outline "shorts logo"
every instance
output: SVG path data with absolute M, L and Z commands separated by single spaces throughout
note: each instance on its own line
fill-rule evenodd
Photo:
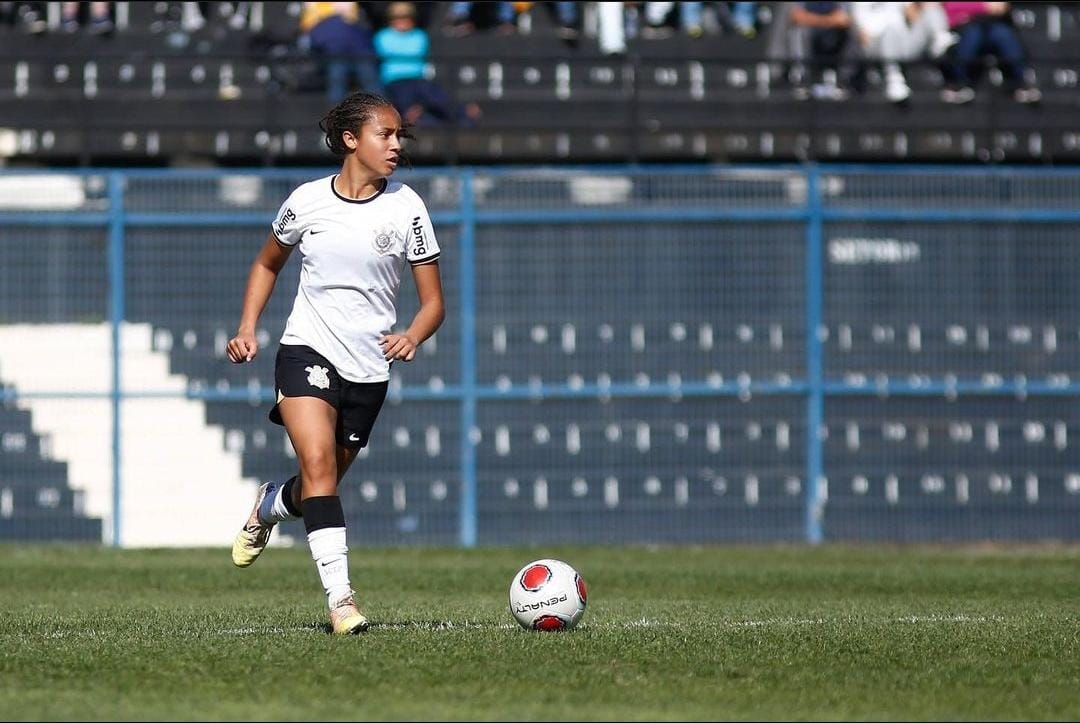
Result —
M 307 380 L 312 386 L 322 389 L 328 389 L 330 385 L 328 374 L 328 369 L 323 366 L 316 366 L 305 367 L 305 371 L 309 372 Z
M 396 249 L 402 240 L 400 233 L 392 225 L 388 225 L 377 231 L 372 241 L 374 249 L 381 255 L 385 255 Z

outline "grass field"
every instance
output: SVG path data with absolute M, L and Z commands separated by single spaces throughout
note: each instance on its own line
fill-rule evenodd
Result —
M 352 580 L 374 625 L 364 636 L 341 638 L 328 635 L 317 575 L 305 549 L 272 548 L 248 571 L 232 568 L 227 550 L 127 551 L 95 548 L 0 546 L 0 717 L 6 720 L 53 719 L 410 719 L 649 719 L 1080 719 L 1080 548 L 776 547 L 484 549 L 353 549 Z M 567 634 L 522 631 L 510 617 L 505 597 L 511 576 L 525 561 L 544 556 L 561 557 L 577 567 L 589 583 L 589 607 L 579 628 Z

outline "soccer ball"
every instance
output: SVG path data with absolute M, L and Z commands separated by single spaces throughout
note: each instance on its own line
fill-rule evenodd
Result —
M 568 630 L 574 627 L 584 614 L 587 601 L 587 592 L 584 580 L 573 567 L 562 561 L 553 559 L 540 559 L 526 565 L 516 573 L 511 582 L 509 593 L 510 609 L 518 623 L 525 628 L 545 631 Z

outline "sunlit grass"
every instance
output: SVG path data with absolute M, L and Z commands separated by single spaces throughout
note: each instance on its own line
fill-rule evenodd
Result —
M 1080 715 L 1080 551 L 1074 548 L 778 547 L 487 549 L 353 549 L 352 580 L 374 625 L 365 636 L 330 637 L 316 571 L 305 549 L 271 549 L 250 570 L 233 569 L 227 550 L 118 551 L 96 547 L 0 547 L 0 711 L 5 719 L 662 719 L 1079 719 Z M 555 634 L 524 631 L 512 620 L 505 598 L 511 577 L 527 560 L 549 556 L 565 559 L 589 582 L 589 607 L 578 630 Z

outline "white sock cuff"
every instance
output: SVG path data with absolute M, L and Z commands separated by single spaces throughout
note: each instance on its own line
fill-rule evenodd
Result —
M 284 498 L 287 488 L 287 482 L 279 485 L 274 494 L 271 504 L 271 514 L 274 522 L 298 519 L 298 517 L 290 512 Z
M 298 518 L 290 513 L 284 502 L 283 496 L 286 487 L 285 483 L 275 483 L 260 505 L 259 517 L 262 522 L 270 524 L 277 524 L 281 522 Z
M 313 559 L 318 560 L 327 556 L 347 554 L 348 550 L 346 543 L 346 527 L 335 527 L 316 530 L 307 535 L 310 549 Z

